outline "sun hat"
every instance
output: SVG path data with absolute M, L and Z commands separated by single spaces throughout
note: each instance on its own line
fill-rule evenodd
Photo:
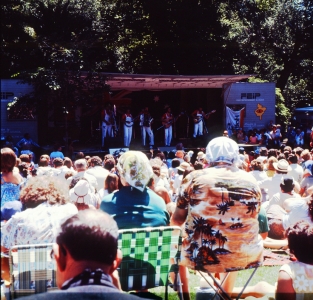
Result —
M 284 159 L 282 159 L 277 162 L 278 163 L 273 163 L 274 168 L 278 171 L 288 173 L 286 172 L 291 171 L 291 167 L 289 165 L 288 161 Z
M 91 199 L 91 192 L 89 186 L 90 188 L 88 181 L 81 179 L 76 184 L 69 192 L 70 200 L 73 203 L 86 203 L 86 204 L 90 203 Z
M 223 162 L 227 164 L 231 164 L 235 163 L 239 161 L 239 148 L 237 143 L 231 139 L 226 137 L 219 137 L 212 139 L 208 144 L 206 148 L 206 155 L 207 159 L 211 162 Z
M 199 151 L 197 155 L 197 160 L 203 159 L 207 157 L 206 156 L 204 153 L 205 152 Z
M 182 170 L 187 170 L 190 166 L 191 165 L 186 162 L 184 162 L 180 164 L 179 168 L 184 169 Z
M 140 151 L 127 151 L 121 155 L 119 159 L 117 164 L 117 168 L 121 177 L 131 186 L 141 191 L 143 191 L 147 185 L 151 177 L 153 177 L 153 171 L 148 159 L 146 155 Z

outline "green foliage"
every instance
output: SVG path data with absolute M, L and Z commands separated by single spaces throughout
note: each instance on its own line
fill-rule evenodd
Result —
M 286 106 L 285 99 L 282 93 L 280 88 L 275 88 L 276 107 L 276 111 L 275 116 L 276 114 L 276 119 L 277 123 L 282 124 L 287 124 L 291 116 L 291 114 L 290 109 Z M 264 80 L 260 78 L 252 77 L 251 76 L 248 80 L 248 82 L 254 83 L 258 83 L 269 82 L 268 80 Z
M 41 89 L 54 93 L 64 91 L 64 74 L 78 74 L 82 71 L 93 72 L 111 72 L 165 74 L 241 74 L 254 73 L 264 80 L 275 82 L 285 99 L 284 105 L 292 109 L 300 104 L 307 105 L 313 100 L 312 46 L 313 32 L 313 2 L 309 0 L 288 1 L 284 0 L 223 0 L 219 1 L 165 0 L 152 1 L 136 0 L 128 1 L 116 0 L 3 0 L 1 8 L 1 18 L 3 47 L 1 49 L 1 77 L 22 76 L 24 80 L 41 85 Z M 67 89 L 67 93 L 71 88 L 71 84 Z

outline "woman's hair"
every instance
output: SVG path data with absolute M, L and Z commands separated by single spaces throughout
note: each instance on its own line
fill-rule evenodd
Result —
M 14 167 L 16 163 L 16 156 L 13 150 L 9 148 L 6 147 L 1 149 L 1 172 L 12 172 Z
M 308 264 L 313 265 L 313 257 L 312 253 L 313 245 L 313 225 L 305 221 L 300 221 L 287 229 L 288 244 L 289 246 L 290 252 L 294 254 L 298 261 L 304 263 Z
M 24 178 L 28 178 L 27 177 L 29 173 L 28 172 L 28 166 L 26 162 L 21 162 L 23 163 L 20 163 L 18 167 L 20 175 Z
M 268 150 L 268 158 L 273 157 L 275 157 L 276 159 L 277 155 L 277 149 L 272 149 L 274 148 Z
M 45 157 L 41 157 L 38 163 L 38 166 L 41 167 L 45 167 L 49 165 L 49 162 L 47 158 Z
M 268 170 L 275 170 L 273 163 L 274 163 L 278 162 L 277 158 L 273 156 L 272 156 L 268 158 L 267 167 Z
M 112 173 L 109 173 L 105 181 L 105 185 L 108 191 L 108 193 L 112 193 L 114 191 L 118 189 L 118 181 L 119 179 L 117 175 Z
M 105 159 L 104 168 L 105 169 L 109 171 L 110 171 L 114 168 L 115 164 L 115 160 L 113 159 L 108 159 L 106 161 Z
M 250 164 L 252 169 L 254 170 L 263 171 L 263 168 L 264 166 L 262 162 L 256 160 L 252 160 Z
M 33 208 L 44 202 L 48 202 L 51 205 L 58 204 L 62 205 L 68 203 L 69 201 L 68 187 L 60 180 L 55 177 L 45 176 L 38 177 L 34 177 L 29 179 L 26 186 L 21 190 L 20 197 L 20 201 L 28 208 Z
M 64 165 L 70 169 L 73 165 L 72 161 L 69 157 L 65 157 L 63 163 Z
M 23 154 L 18 158 L 20 158 L 22 162 L 30 163 L 31 161 L 30 155 L 28 154 Z

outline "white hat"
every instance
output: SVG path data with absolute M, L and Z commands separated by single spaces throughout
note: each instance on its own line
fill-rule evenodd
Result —
M 223 162 L 228 164 L 232 164 L 237 162 L 239 159 L 239 147 L 237 143 L 231 139 L 226 137 L 219 137 L 212 139 L 207 146 L 206 150 L 206 154 L 207 158 L 210 162 Z
M 197 160 L 203 159 L 206 158 L 206 154 L 205 156 L 204 152 L 200 151 L 201 152 L 198 152 L 197 156 Z
M 282 159 L 277 162 L 278 163 L 273 163 L 274 168 L 278 171 L 288 173 L 286 172 L 291 171 L 291 167 L 290 167 L 288 162 L 286 161 L 288 160 Z
M 191 165 L 186 162 L 182 162 L 179 167 L 180 168 L 184 170 L 187 170 L 190 166 Z
M 90 203 L 91 197 L 90 193 L 89 185 L 88 181 L 84 180 L 79 180 L 74 187 L 75 188 L 70 189 L 69 194 L 71 203 L 85 203 L 87 204 Z

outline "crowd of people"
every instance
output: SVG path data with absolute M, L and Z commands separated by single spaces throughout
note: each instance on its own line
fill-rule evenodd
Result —
M 263 265 L 263 246 L 288 249 L 294 261 L 280 269 L 276 292 L 277 299 L 295 299 L 295 294 L 313 294 L 313 150 L 277 144 L 275 148 L 260 147 L 257 151 L 247 151 L 230 138 L 223 136 L 211 140 L 205 149 L 194 149 L 186 152 L 181 144 L 176 151 L 164 152 L 158 150 L 121 152 L 115 156 L 108 154 L 103 157 L 85 155 L 81 152 L 76 155 L 75 160 L 64 156 L 59 147 L 49 155 L 43 153 L 36 162 L 31 154 L 23 153 L 18 157 L 10 147 L 1 148 L 1 249 L 4 254 L 15 245 L 46 243 L 56 243 L 55 256 L 58 268 L 57 274 L 58 286 L 62 291 L 83 292 L 76 286 L 91 285 L 101 285 L 103 289 L 92 288 L 93 293 L 120 293 L 116 269 L 120 260 L 117 249 L 118 229 L 175 225 L 182 226 L 184 233 L 180 269 L 183 283 L 184 299 L 189 299 L 188 269 L 198 270 L 219 274 L 220 279 L 230 270 L 234 271 Z M 236 271 L 223 284 L 225 291 L 231 294 L 234 289 Z M 1 278 L 10 281 L 9 270 L 4 268 Z M 83 276 L 91 279 L 83 283 Z M 262 290 L 260 296 L 268 292 Z

